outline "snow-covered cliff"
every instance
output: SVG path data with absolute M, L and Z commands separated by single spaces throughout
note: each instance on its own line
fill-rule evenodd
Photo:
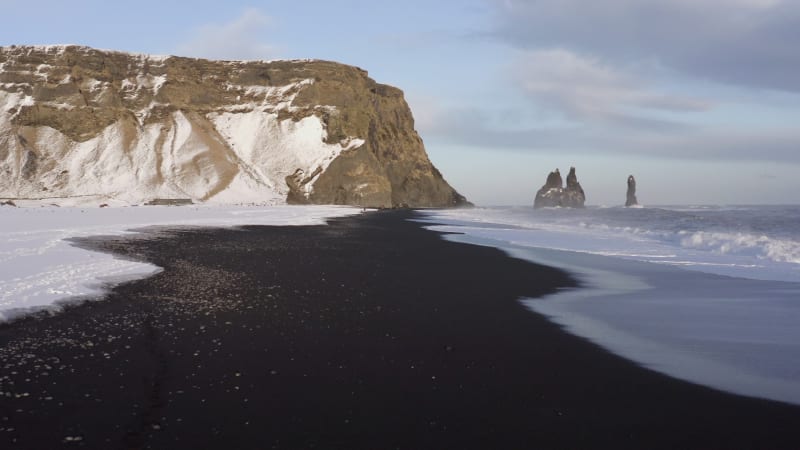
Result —
M 376 83 L 358 68 L 322 61 L 236 62 L 141 55 L 102 51 L 78 46 L 0 47 L 0 198 L 39 198 L 91 202 L 139 203 L 158 198 L 182 198 L 221 203 L 328 203 L 373 206 L 449 206 L 464 203 L 429 161 L 400 90 Z

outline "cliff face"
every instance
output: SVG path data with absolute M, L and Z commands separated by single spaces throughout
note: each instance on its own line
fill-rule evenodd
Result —
M 444 179 L 428 158 L 401 90 L 374 82 L 362 69 L 326 61 L 233 62 L 106 52 L 78 46 L 0 47 L 0 198 L 36 198 L 85 197 L 137 203 L 156 198 L 180 198 L 227 203 L 309 203 L 375 206 L 456 206 L 466 202 Z

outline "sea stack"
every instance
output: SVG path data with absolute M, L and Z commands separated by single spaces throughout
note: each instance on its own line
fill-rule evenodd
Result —
M 628 207 L 639 205 L 636 196 L 636 182 L 634 176 L 630 175 L 627 180 L 627 187 L 626 202 L 625 206 Z
M 584 207 L 585 199 L 585 194 L 577 178 L 574 167 L 571 168 L 566 180 L 566 188 L 563 187 L 563 181 L 558 168 L 547 176 L 545 185 L 537 192 L 534 203 L 534 208 L 551 207 L 559 207 L 580 208 Z

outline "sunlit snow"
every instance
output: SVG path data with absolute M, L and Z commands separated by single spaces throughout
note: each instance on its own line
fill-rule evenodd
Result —
M 150 206 L 119 208 L 59 208 L 55 207 L 25 208 L 0 207 L 0 322 L 37 310 L 58 308 L 58 302 L 78 296 L 94 295 L 102 292 L 104 283 L 147 276 L 159 270 L 156 266 L 114 258 L 107 254 L 84 250 L 71 245 L 64 239 L 97 235 L 121 234 L 135 228 L 156 225 L 181 226 L 293 225 L 310 225 L 323 224 L 326 218 L 356 214 L 360 210 L 349 207 L 321 206 L 224 207 L 200 206 L 168 207 Z
M 0 195 L 5 198 L 19 199 L 46 198 L 61 205 L 135 205 L 159 198 L 180 198 L 222 204 L 284 204 L 288 193 L 287 177 L 297 175 L 303 181 L 302 193 L 309 197 L 318 178 L 341 153 L 362 146 L 365 141 L 354 135 L 336 142 L 328 142 L 326 126 L 317 113 L 336 114 L 336 108 L 327 104 L 299 108 L 293 104 L 301 90 L 315 83 L 313 78 L 303 79 L 278 86 L 226 84 L 225 89 L 241 93 L 235 102 L 218 105 L 211 111 L 171 111 L 165 120 L 149 121 L 155 113 L 164 113 L 165 104 L 159 101 L 159 93 L 170 80 L 168 75 L 152 75 L 142 67 L 139 73 L 122 80 L 117 93 L 109 82 L 86 77 L 81 82 L 81 89 L 101 95 L 121 95 L 129 100 L 139 99 L 141 91 L 149 91 L 153 99 L 145 106 L 81 140 L 49 126 L 19 127 L 14 121 L 27 107 L 44 106 L 64 111 L 77 108 L 65 101 L 39 101 L 30 95 L 31 83 L 5 83 L 0 90 L 0 142 L 7 146 L 6 159 L 10 175 L 0 179 Z M 22 175 L 21 155 L 34 154 L 41 170 L 35 184 Z M 73 80 L 69 73 L 60 80 L 48 80 L 50 66 L 38 65 L 34 79 L 53 83 Z M 44 52 L 64 53 L 66 46 L 35 47 Z M 139 55 L 140 62 L 157 63 L 164 60 Z M 298 115 L 294 117 L 281 116 L 287 112 Z

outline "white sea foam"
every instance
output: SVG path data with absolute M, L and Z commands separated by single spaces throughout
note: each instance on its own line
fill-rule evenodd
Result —
M 580 289 L 563 290 L 549 297 L 522 300 L 527 307 L 564 326 L 566 330 L 586 338 L 640 364 L 669 375 L 735 393 L 800 404 L 800 268 L 796 259 L 800 233 L 795 224 L 800 216 L 800 207 L 625 209 L 619 208 L 534 211 L 530 208 L 500 208 L 426 212 L 433 229 L 449 232 L 447 239 L 501 248 L 516 257 L 561 268 L 570 272 L 582 284 Z
M 800 243 L 795 241 L 771 238 L 765 235 L 757 235 L 745 233 L 713 232 L 690 232 L 682 231 L 678 233 L 682 247 L 704 250 L 725 255 L 737 255 L 752 256 L 759 259 L 766 259 L 778 262 L 800 264 Z
M 646 261 L 660 260 L 664 264 L 681 265 L 689 269 L 724 275 L 766 280 L 800 281 L 800 226 L 800 207 L 752 207 L 722 208 L 716 207 L 684 208 L 590 208 L 585 210 L 514 208 L 481 208 L 442 212 L 437 217 L 466 226 L 490 224 L 494 227 L 510 227 L 520 230 L 538 230 L 534 235 L 522 233 L 525 240 L 532 240 L 536 247 L 566 250 Z

